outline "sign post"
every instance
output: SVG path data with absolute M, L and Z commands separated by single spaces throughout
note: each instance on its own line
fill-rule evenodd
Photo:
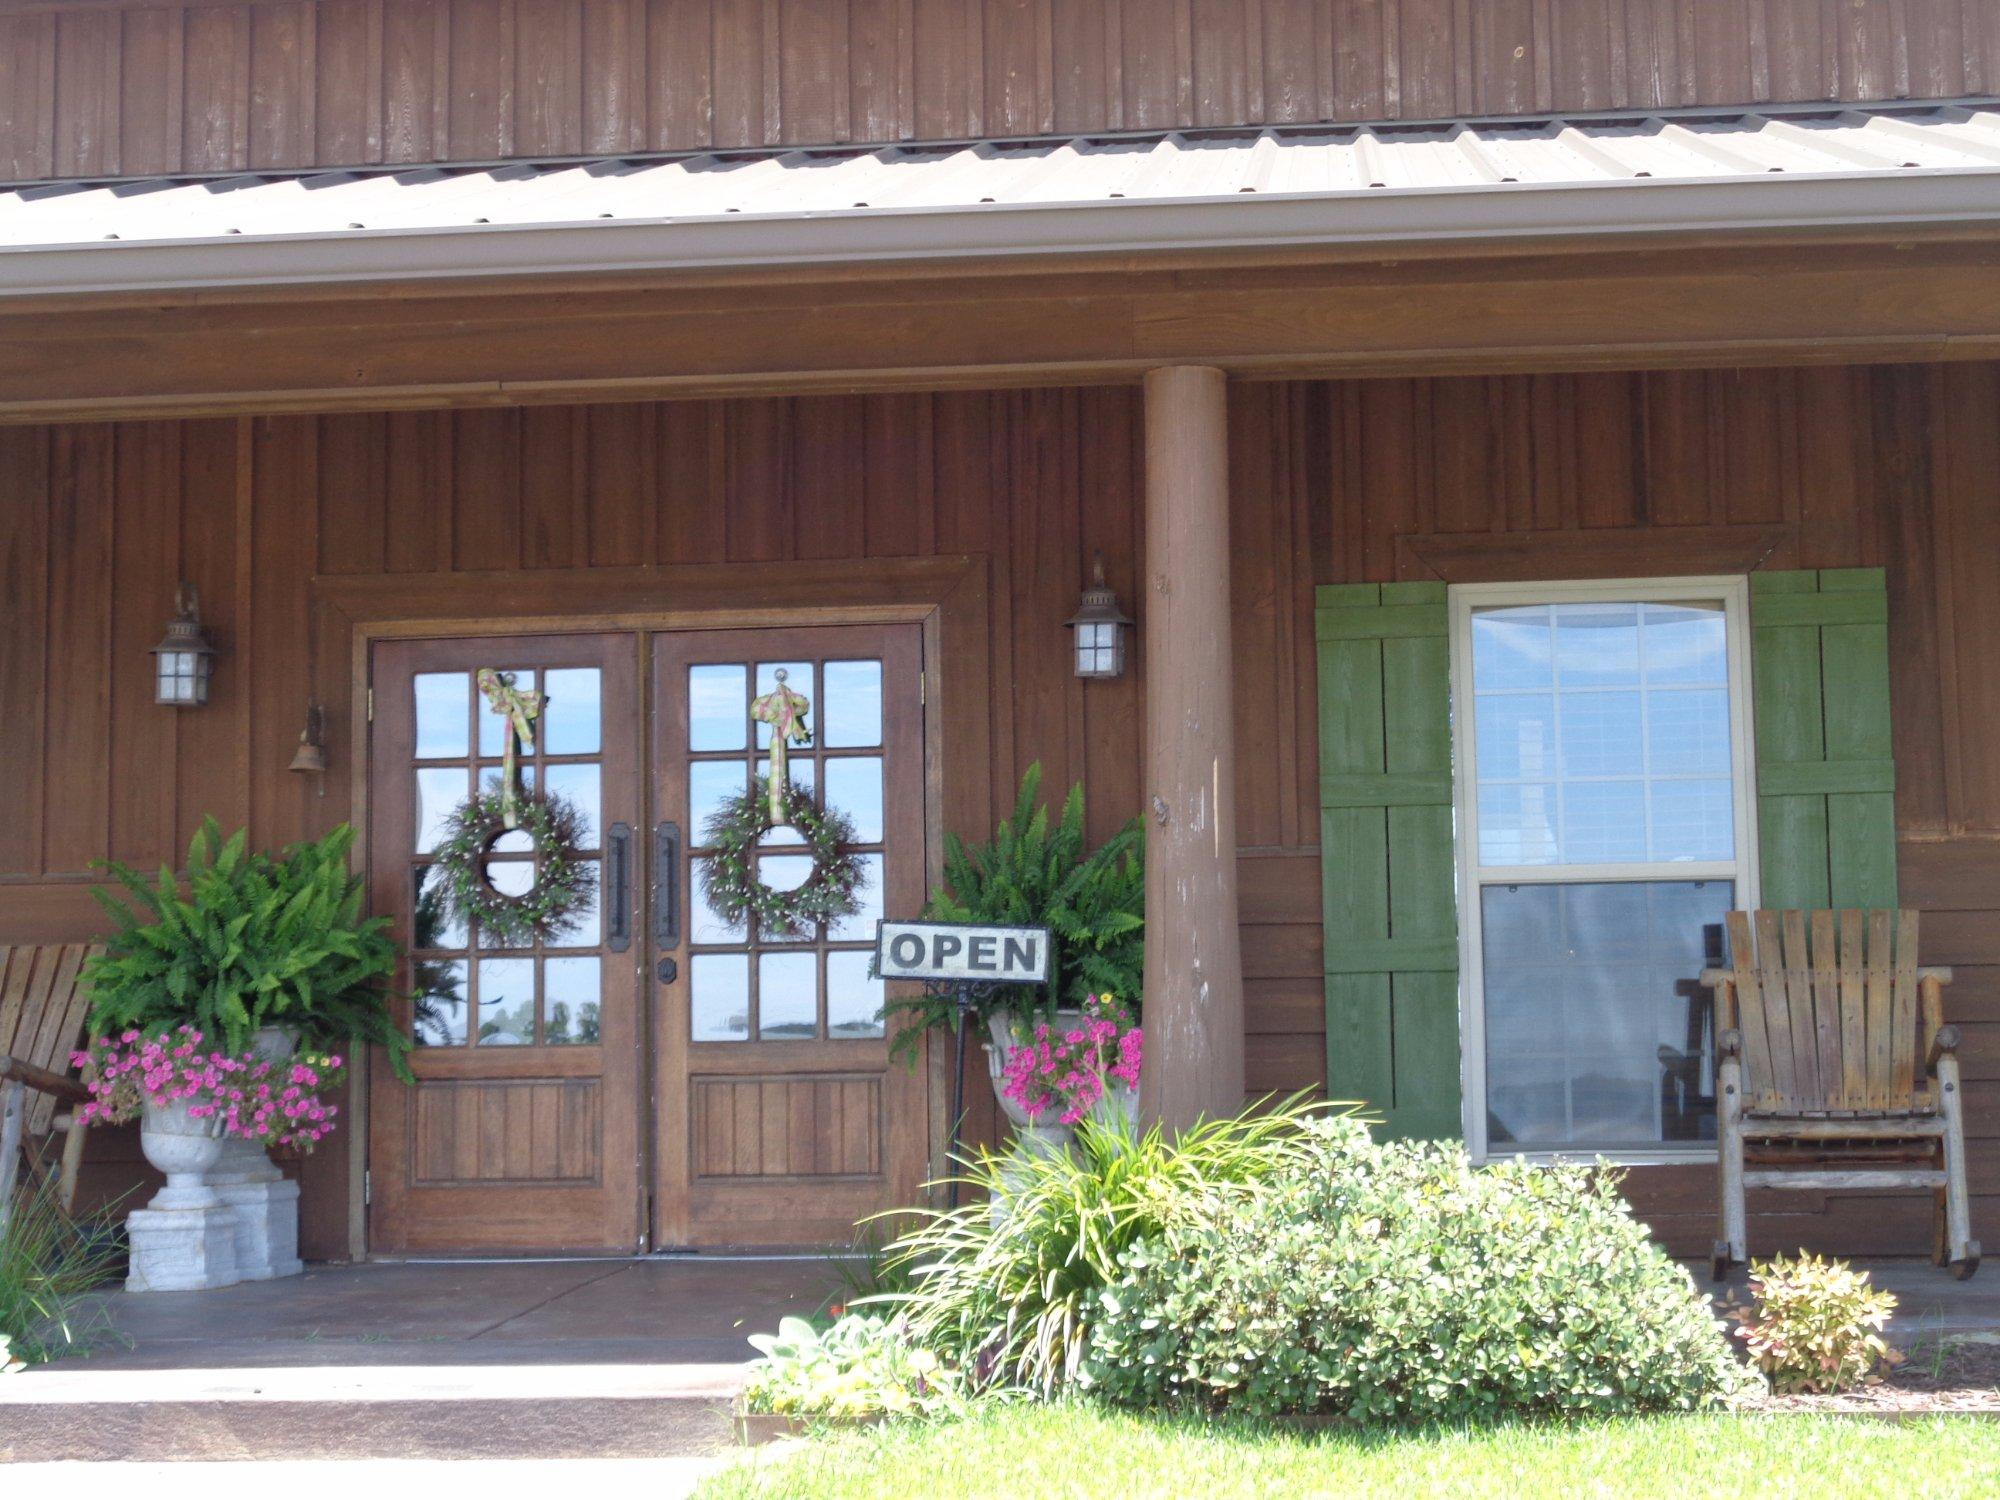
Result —
M 950 1158 L 957 1155 L 963 1120 L 964 1066 L 968 1020 L 997 989 L 1048 984 L 1051 938 L 1048 928 L 929 922 L 879 921 L 873 969 L 880 979 L 922 982 L 928 995 L 949 1000 L 956 1010 L 953 1098 L 947 1146 Z M 948 1189 L 948 1206 L 958 1206 L 959 1182 L 954 1173 Z

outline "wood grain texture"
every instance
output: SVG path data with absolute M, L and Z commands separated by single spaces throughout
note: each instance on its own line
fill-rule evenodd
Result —
M 70 942 L 102 932 L 87 860 L 115 853 L 148 865 L 173 858 L 204 811 L 270 840 L 346 816 L 349 659 L 324 641 L 313 651 L 337 767 L 322 800 L 285 774 L 302 704 L 260 654 L 306 667 L 305 631 L 326 614 L 296 607 L 343 582 L 423 599 L 448 578 L 529 590 L 535 578 L 759 556 L 887 566 L 929 557 L 984 557 L 977 611 L 987 634 L 942 733 L 950 760 L 988 769 L 945 790 L 946 828 L 983 835 L 1031 758 L 1086 781 L 1097 831 L 1138 812 L 1142 675 L 1075 690 L 1060 629 L 1099 545 L 1127 608 L 1137 599 L 1141 415 L 1133 388 L 548 407 L 498 427 L 520 471 L 500 484 L 511 573 L 458 572 L 482 557 L 479 442 L 496 430 L 452 411 L 0 429 L 0 697 L 0 772 L 16 794 L 0 830 L 0 942 Z M 1902 897 L 1923 912 L 1924 961 L 1957 966 L 1951 999 L 1975 1140 L 2000 1139 L 2000 707 L 2000 596 L 1989 579 L 2000 517 L 2000 366 L 1705 371 L 1661 386 L 1653 374 L 1609 372 L 1231 387 L 1231 580 L 1247 1086 L 1254 1093 L 1324 1085 L 1312 585 L 1428 579 L 1448 537 L 1453 582 L 1542 553 L 1567 576 L 1683 573 L 1695 557 L 1748 567 L 1719 549 L 1759 529 L 1771 567 L 1886 567 Z M 222 658 L 208 710 L 178 715 L 122 695 L 137 639 L 163 628 L 178 576 L 196 581 Z M 1925 1250 L 1922 1226 L 1865 1196 L 1770 1202 L 1751 1195 L 1754 1235 L 1857 1254 Z M 1633 1196 L 1673 1243 L 1704 1250 L 1713 1230 L 1712 1172 L 1639 1174 Z M 307 1183 L 310 1253 L 345 1252 L 345 1197 Z M 1974 1149 L 1975 1218 L 2000 1218 L 2000 1182 Z M 1697 449 L 1710 479 L 1696 523 L 1675 466 Z M 974 1076 L 975 1138 L 991 1138 L 990 1095 Z M 1872 434 L 1825 459 L 1828 435 Z M 1672 420 L 1675 441 L 1645 440 L 1649 425 Z M 1670 521 L 1653 504 L 1662 488 L 1675 492 Z
M 279 167 L 1038 133 L 1816 100 L 1956 97 L 2000 87 L 2000 32 L 1981 0 L 1826 5 L 1807 0 L 1707 0 L 1697 7 L 1638 0 L 1269 0 L 1240 6 L 1209 0 L 217 0 L 199 4 L 0 0 L 0 179 Z

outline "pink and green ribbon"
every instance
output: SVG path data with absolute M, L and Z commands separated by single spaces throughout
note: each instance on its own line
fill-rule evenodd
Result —
M 541 692 L 517 688 L 514 675 L 483 667 L 476 672 L 476 682 L 494 713 L 501 718 L 503 726 L 502 815 L 505 828 L 511 830 L 519 827 L 519 794 L 518 751 L 524 749 L 530 753 L 534 750 L 534 723 L 542 709 L 544 700 Z
M 751 706 L 750 715 L 753 721 L 769 725 L 772 731 L 770 754 L 771 769 L 768 785 L 768 807 L 770 826 L 777 827 L 786 824 L 785 803 L 789 792 L 788 742 L 804 745 L 810 742 L 810 731 L 807 725 L 808 699 L 786 686 L 787 673 L 781 668 L 776 674 L 776 685 L 772 691 L 755 699 Z

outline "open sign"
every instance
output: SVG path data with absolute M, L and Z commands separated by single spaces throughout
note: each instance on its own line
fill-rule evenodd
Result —
M 878 924 L 876 963 L 878 975 L 885 979 L 1011 984 L 1041 984 L 1048 979 L 1050 936 L 1047 928 L 920 922 L 883 922 Z

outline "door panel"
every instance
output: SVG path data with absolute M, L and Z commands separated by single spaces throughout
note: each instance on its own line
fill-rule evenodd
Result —
M 923 903 L 924 827 L 920 631 L 910 626 L 665 633 L 654 640 L 655 955 L 657 1228 L 661 1245 L 799 1246 L 848 1243 L 858 1217 L 913 1198 L 923 1173 L 926 1131 L 923 1074 L 888 1063 L 881 984 L 866 973 L 879 917 L 913 915 Z M 708 909 L 698 885 L 702 830 L 717 804 L 768 770 L 769 728 L 749 720 L 750 701 L 775 686 L 778 669 L 809 701 L 810 743 L 791 749 L 791 779 L 852 815 L 866 876 L 859 913 L 800 939 L 760 932 L 752 921 L 731 926 Z M 775 840 L 760 854 L 764 878 L 777 884 L 804 874 L 802 856 Z
M 642 1109 L 640 987 L 632 935 L 635 880 L 607 863 L 612 828 L 640 826 L 638 637 L 626 634 L 380 643 L 371 662 L 375 709 L 370 740 L 370 879 L 373 910 L 390 914 L 408 954 L 400 988 L 414 1039 L 414 1090 L 377 1066 L 371 1092 L 371 1246 L 377 1250 L 632 1250 L 642 1245 L 639 1121 Z M 523 784 L 559 790 L 584 811 L 588 859 L 596 866 L 592 908 L 557 940 L 502 948 L 485 933 L 451 928 L 438 915 L 433 851 L 440 822 L 475 786 L 498 777 L 503 747 L 501 727 L 473 683 L 482 666 L 507 671 L 547 695 L 533 752 L 521 756 Z M 528 889 L 536 870 L 524 836 L 502 836 L 491 869 L 500 889 Z

